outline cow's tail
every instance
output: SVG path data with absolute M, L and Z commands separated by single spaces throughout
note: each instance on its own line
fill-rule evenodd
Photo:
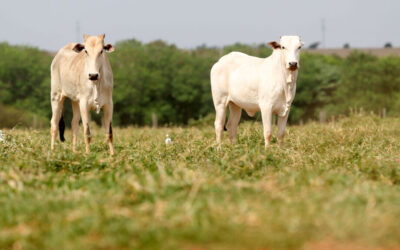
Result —
M 63 142 L 65 141 L 64 133 L 65 129 L 65 124 L 63 115 L 62 113 L 59 123 L 59 131 L 60 141 Z

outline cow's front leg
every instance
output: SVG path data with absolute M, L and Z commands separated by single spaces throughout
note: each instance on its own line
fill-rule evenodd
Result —
M 72 106 L 73 116 L 71 124 L 72 136 L 72 150 L 75 154 L 77 152 L 76 150 L 77 138 L 79 130 L 80 111 L 79 104 L 78 102 L 72 101 L 71 100 Z
M 54 150 L 55 146 L 56 136 L 57 138 L 57 132 L 59 128 L 59 122 L 62 114 L 62 110 L 64 99 L 65 98 L 52 98 L 51 103 L 52 109 L 51 128 L 51 150 Z
M 279 145 L 283 145 L 285 133 L 285 129 L 286 127 L 289 114 L 289 110 L 286 115 L 287 116 L 282 117 L 278 116 L 278 139 Z
M 263 127 L 264 131 L 265 147 L 266 148 L 269 146 L 272 134 L 272 106 L 273 105 L 265 104 L 260 105 L 260 106 L 262 117 Z
M 84 129 L 84 137 L 86 148 L 86 153 L 89 153 L 90 151 L 89 144 L 90 146 L 91 137 L 91 133 L 89 125 L 90 121 L 90 111 L 88 107 L 87 100 L 81 100 L 79 104 L 83 127 Z
M 111 155 L 114 155 L 113 138 L 112 122 L 113 108 L 113 104 L 112 102 L 103 106 L 103 110 L 104 114 L 102 119 L 102 123 L 103 127 L 105 130 L 106 137 L 108 141 L 110 152 Z

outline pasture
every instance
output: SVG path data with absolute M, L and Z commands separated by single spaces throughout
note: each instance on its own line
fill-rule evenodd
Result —
M 82 127 L 80 127 L 78 154 L 71 153 L 71 132 L 66 130 L 66 143 L 56 143 L 56 152 L 50 153 L 50 129 L 37 130 L 19 129 L 4 130 L 6 142 L 0 144 L 0 249 L 127 249 L 131 248 L 198 249 L 399 249 L 400 242 L 400 118 L 381 118 L 371 115 L 356 114 L 329 124 L 310 123 L 302 126 L 288 126 L 285 147 L 279 147 L 275 140 L 265 152 L 261 122 L 240 122 L 238 144 L 230 145 L 225 131 L 222 150 L 217 150 L 213 125 L 153 129 L 132 127 L 114 129 L 116 156 L 110 157 L 103 131 L 94 127 L 90 154 L 84 154 Z M 164 140 L 168 132 L 174 143 L 166 147 Z

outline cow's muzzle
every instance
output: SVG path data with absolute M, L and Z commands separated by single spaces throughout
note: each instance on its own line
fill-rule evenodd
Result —
M 289 70 L 294 71 L 298 69 L 298 63 L 296 62 L 289 62 Z
M 95 81 L 98 80 L 99 76 L 99 74 L 98 73 L 92 74 L 90 72 L 89 76 L 89 80 Z

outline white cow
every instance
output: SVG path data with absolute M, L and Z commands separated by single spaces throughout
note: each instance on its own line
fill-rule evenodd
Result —
M 256 112 L 261 111 L 264 131 L 265 147 L 269 145 L 271 137 L 272 123 L 272 114 L 278 114 L 278 140 L 282 144 L 290 107 L 295 95 L 297 77 L 299 66 L 300 49 L 303 45 L 299 36 L 282 36 L 279 43 L 274 41 L 269 43 L 273 50 L 272 55 L 266 58 L 260 58 L 249 56 L 243 53 L 237 52 L 232 52 L 222 57 L 211 69 L 211 84 L 213 100 L 216 111 L 215 128 L 217 143 L 221 142 L 226 116 L 226 109 L 229 105 L 230 113 L 227 125 L 229 132 L 229 137 L 233 143 L 236 139 L 237 128 L 241 115 L 241 110 L 244 109 L 252 117 Z
M 52 107 L 51 130 L 51 149 L 54 150 L 54 145 L 56 138 L 57 131 L 60 125 L 60 140 L 64 142 L 64 123 L 62 115 L 62 111 L 63 103 L 66 97 L 70 98 L 72 103 L 73 117 L 71 126 L 72 130 L 72 148 L 75 153 L 80 117 L 82 117 L 86 148 L 86 153 L 89 153 L 89 147 L 91 135 L 89 126 L 90 118 L 90 110 L 96 110 L 97 114 L 102 108 L 104 113 L 102 120 L 103 127 L 105 128 L 110 150 L 110 155 L 114 154 L 112 127 L 113 104 L 112 100 L 113 80 L 113 75 L 111 67 L 105 52 L 112 52 L 114 49 L 111 44 L 104 44 L 104 40 L 105 34 L 98 36 L 92 36 L 84 35 L 84 44 L 76 43 L 71 43 L 60 49 L 54 58 L 51 65 L 51 103 Z

